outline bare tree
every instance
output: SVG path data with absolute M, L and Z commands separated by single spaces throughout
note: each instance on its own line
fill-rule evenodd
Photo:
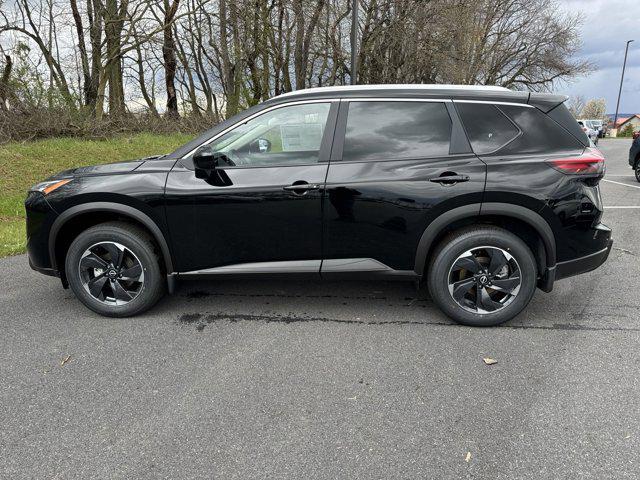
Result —
M 37 45 L 43 56 L 48 66 L 51 81 L 56 87 L 70 108 L 75 108 L 75 100 L 70 90 L 65 71 L 53 49 L 54 45 L 50 38 L 48 39 L 43 35 L 41 26 L 42 22 L 35 16 L 42 17 L 44 14 L 41 3 L 39 9 L 34 13 L 28 0 L 16 0 L 15 7 L 15 11 L 16 17 L 14 21 L 8 21 L 7 17 L 3 14 L 5 21 L 4 25 L 0 25 L 0 35 L 4 32 L 14 32 L 22 34 L 31 40 Z
M 587 119 L 593 119 L 604 120 L 606 113 L 606 102 L 604 98 L 597 99 L 591 99 L 587 101 L 583 108 L 581 112 L 581 117 Z
M 0 38 L 5 44 L 22 42 L 28 51 L 33 82 L 21 90 L 25 99 L 41 88 L 58 103 L 64 103 L 71 110 L 83 105 L 100 121 L 105 112 L 117 117 L 140 107 L 157 117 L 164 113 L 172 120 L 184 116 L 230 116 L 242 109 L 288 91 L 315 86 L 345 84 L 350 78 L 350 38 L 351 0 L 16 0 L 0 9 Z M 575 53 L 580 45 L 578 16 L 560 13 L 554 0 L 358 0 L 361 13 L 358 29 L 359 53 L 359 83 L 449 83 L 502 85 L 513 89 L 550 90 L 558 83 L 589 71 L 592 65 L 576 58 Z M 14 61 L 13 78 L 17 79 L 15 52 L 7 51 Z M 155 99 L 166 95 L 166 104 L 158 107 Z
M 5 54 L 4 57 L 5 61 L 4 66 L 2 69 L 2 74 L 0 77 L 0 110 L 6 111 L 8 108 L 9 86 L 9 82 L 13 65 L 12 60 L 10 56 Z
M 163 20 L 163 45 L 162 49 L 164 62 L 165 74 L 165 81 L 167 97 L 167 114 L 171 117 L 179 117 L 178 109 L 177 96 L 175 86 L 175 78 L 177 66 L 176 51 L 176 45 L 174 37 L 174 30 L 172 25 L 176 15 L 179 3 L 179 0 L 174 0 L 171 2 L 168 0 L 163 0 L 164 19 Z
M 583 110 L 586 103 L 584 96 L 580 95 L 573 95 L 575 96 L 570 96 L 567 102 L 567 106 L 569 110 L 574 117 L 579 118 Z

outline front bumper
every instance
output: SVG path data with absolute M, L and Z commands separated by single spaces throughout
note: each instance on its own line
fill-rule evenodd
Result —
M 599 251 L 592 254 L 568 261 L 558 262 L 556 266 L 555 276 L 555 280 L 561 279 L 577 275 L 591 271 L 602 265 L 607 259 L 610 253 L 613 244 L 613 240 L 609 238 L 607 247 Z
M 60 272 L 52 268 L 39 267 L 39 266 L 34 265 L 34 264 L 30 257 L 29 260 L 28 258 L 30 268 L 39 273 L 50 276 L 59 277 L 60 277 Z
M 57 218 L 57 214 L 50 205 L 42 194 L 38 192 L 30 192 L 25 202 L 27 238 L 27 251 L 30 267 L 35 270 L 44 274 L 58 276 L 58 274 L 53 268 L 52 260 L 49 251 L 49 233 L 54 220 Z

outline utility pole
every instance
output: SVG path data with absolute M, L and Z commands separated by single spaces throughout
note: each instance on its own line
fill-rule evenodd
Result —
M 620 83 L 619 92 L 617 100 L 616 110 L 615 114 L 613 127 L 616 131 L 616 137 L 617 135 L 617 123 L 621 93 L 623 85 L 624 76 L 626 65 L 627 57 L 629 46 L 634 40 L 627 40 L 626 45 L 624 59 L 622 73 Z
M 350 81 L 351 85 L 356 85 L 357 79 L 357 38 L 358 16 L 358 0 L 352 0 L 352 15 L 351 38 L 351 72 Z

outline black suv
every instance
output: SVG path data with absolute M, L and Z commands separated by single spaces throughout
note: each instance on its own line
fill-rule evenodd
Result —
M 556 280 L 591 270 L 604 263 L 612 246 L 611 230 L 599 222 L 603 209 L 598 184 L 604 173 L 604 161 L 563 104 L 566 97 L 485 87 L 403 85 L 317 88 L 280 95 L 225 121 L 167 156 L 65 171 L 34 187 L 26 200 L 29 260 L 33 269 L 59 277 L 88 308 L 106 316 L 130 316 L 149 309 L 167 289 L 172 293 L 177 279 L 203 277 L 298 275 L 329 279 L 350 278 L 426 281 L 431 297 L 448 316 L 467 325 L 495 325 L 514 317 L 529 303 L 537 287 L 548 293 Z

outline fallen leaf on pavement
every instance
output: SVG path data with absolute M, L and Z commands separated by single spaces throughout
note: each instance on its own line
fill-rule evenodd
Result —
M 471 452 L 467 452 L 466 456 L 465 457 L 465 462 L 469 463 L 468 462 L 471 460 L 472 454 L 471 456 Z
M 498 363 L 497 360 L 496 360 L 492 358 L 486 357 L 482 359 L 486 365 L 492 365 Z
M 63 366 L 71 359 L 71 355 L 68 355 L 62 360 L 60 365 Z

